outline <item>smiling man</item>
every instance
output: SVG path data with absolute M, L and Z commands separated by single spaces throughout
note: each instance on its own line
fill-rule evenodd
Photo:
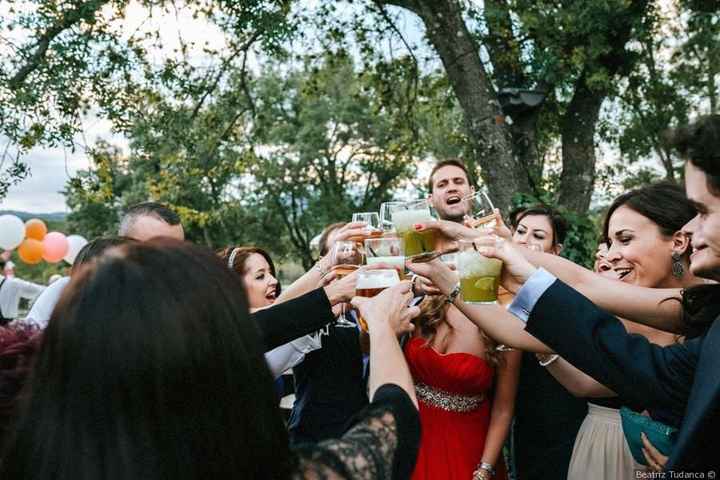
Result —
M 465 197 L 473 193 L 474 189 L 471 184 L 467 168 L 460 160 L 450 159 L 439 162 L 432 170 L 428 181 L 429 199 L 432 206 L 437 212 L 440 219 L 461 223 L 467 211 L 467 203 L 460 201 Z

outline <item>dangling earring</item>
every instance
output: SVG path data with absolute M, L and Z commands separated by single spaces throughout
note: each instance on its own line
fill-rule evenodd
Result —
M 685 268 L 681 260 L 681 255 L 677 252 L 673 252 L 671 256 L 672 258 L 672 273 L 674 277 L 678 278 L 682 278 L 685 272 Z

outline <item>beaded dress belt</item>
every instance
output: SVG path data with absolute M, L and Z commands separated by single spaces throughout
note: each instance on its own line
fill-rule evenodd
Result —
M 469 412 L 477 409 L 485 399 L 485 395 L 465 395 L 455 394 L 426 385 L 422 383 L 416 383 L 415 386 L 417 398 L 425 404 L 450 412 Z

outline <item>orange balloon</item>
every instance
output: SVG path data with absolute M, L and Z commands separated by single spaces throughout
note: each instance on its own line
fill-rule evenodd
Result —
M 26 231 L 26 238 L 31 239 L 39 240 L 43 240 L 43 239 L 47 233 L 47 227 L 43 221 L 39 219 L 30 219 L 25 223 Z
M 19 256 L 22 261 L 28 264 L 37 264 L 42 260 L 44 248 L 41 241 L 33 239 L 26 239 L 19 247 L 17 251 Z

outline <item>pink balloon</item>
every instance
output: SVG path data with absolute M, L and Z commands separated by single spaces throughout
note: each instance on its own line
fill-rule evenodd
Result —
M 44 248 L 43 257 L 47 262 L 54 263 L 60 261 L 68 253 L 69 244 L 65 235 L 59 232 L 51 232 L 46 235 L 42 241 Z

